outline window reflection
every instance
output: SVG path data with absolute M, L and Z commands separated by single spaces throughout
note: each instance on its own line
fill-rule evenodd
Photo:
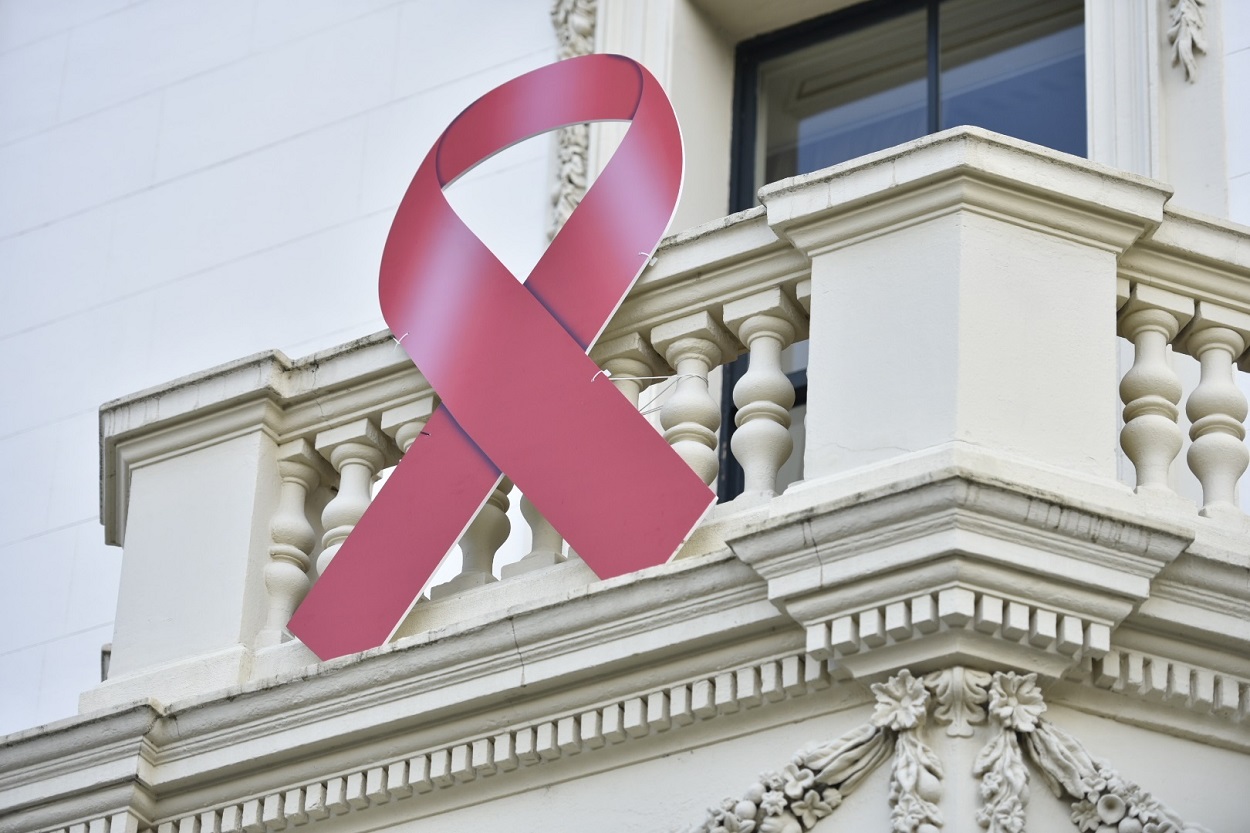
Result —
M 818 42 L 761 58 L 757 64 L 754 187 L 793 175 L 816 170 L 923 136 L 934 126 L 976 125 L 1081 156 L 1086 152 L 1083 1 L 1077 0 L 947 0 L 929 7 L 914 7 L 867 25 L 857 25 Z M 941 59 L 930 67 L 929 54 L 935 47 Z
M 983 0 L 952 0 L 941 5 L 941 126 L 975 125 L 1077 155 L 1086 154 L 1084 32 L 1082 6 L 1065 0 L 1032 3 L 1000 2 L 991 4 Z

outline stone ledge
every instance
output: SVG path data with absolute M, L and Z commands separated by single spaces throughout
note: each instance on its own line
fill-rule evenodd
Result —
M 823 170 L 787 179 L 761 188 L 760 198 L 768 210 L 768 225 L 809 254 L 962 206 L 1075 238 L 1119 252 L 1160 223 L 1171 189 L 1162 183 L 979 128 L 963 125 Z
M 1054 473 L 956 445 L 797 488 L 791 510 L 779 499 L 770 518 L 752 532 L 727 539 L 729 547 L 768 581 L 770 600 L 805 628 L 811 655 L 833 659 L 840 675 L 877 680 L 906 666 L 921 672 L 952 662 L 1035 671 L 1053 679 L 1086 657 L 1101 657 L 1110 647 L 1112 630 L 1149 598 L 1151 581 L 1193 541 L 1193 533 L 1152 516 L 1114 485 L 1070 478 L 1066 488 L 1053 481 Z

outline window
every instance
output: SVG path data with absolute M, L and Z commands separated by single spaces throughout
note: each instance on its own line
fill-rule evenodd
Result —
M 755 205 L 757 189 L 763 184 L 830 166 L 952 126 L 973 124 L 1080 156 L 1086 153 L 1084 0 L 875 0 L 742 43 L 737 48 L 730 209 L 736 211 Z M 731 388 L 746 370 L 745 356 L 725 368 L 719 495 L 725 501 L 742 492 L 742 474 L 728 445 L 735 417 Z M 787 357 L 796 389 L 796 423 L 802 418 L 806 391 L 805 344 L 793 346 Z M 793 480 L 802 472 L 793 458 L 782 474 Z

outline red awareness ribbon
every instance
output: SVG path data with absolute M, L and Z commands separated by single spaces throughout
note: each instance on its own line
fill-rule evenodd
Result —
M 672 106 L 657 80 L 637 62 L 618 55 L 590 55 L 553 64 L 507 82 L 471 104 L 444 131 L 420 166 L 397 211 L 382 257 L 379 286 L 382 312 L 392 332 L 408 334 L 400 343 L 443 401 L 290 621 L 289 630 L 324 660 L 384 645 L 407 615 L 421 589 L 506 473 L 601 579 L 663 563 L 672 556 L 715 499 L 713 493 L 586 355 L 636 280 L 672 220 L 680 192 L 683 161 L 680 133 Z M 620 147 L 522 285 L 454 213 L 442 190 L 479 163 L 508 146 L 562 126 L 605 119 L 631 121 Z

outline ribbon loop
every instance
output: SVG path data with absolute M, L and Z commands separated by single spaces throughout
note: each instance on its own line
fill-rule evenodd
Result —
M 392 331 L 408 333 L 401 343 L 443 401 L 292 619 L 288 628 L 323 659 L 377 647 L 393 634 L 424 585 L 505 472 L 602 579 L 666 562 L 715 499 L 709 489 L 607 379 L 596 380 L 598 368 L 586 354 L 632 286 L 670 222 L 680 193 L 683 154 L 676 118 L 660 84 L 639 64 L 622 56 L 590 55 L 547 66 L 506 83 L 471 104 L 442 134 L 419 167 L 396 213 L 384 251 L 379 280 L 380 307 Z M 631 121 L 622 144 L 523 284 L 519 283 L 450 208 L 442 189 L 486 158 L 519 141 L 569 124 L 602 120 Z

